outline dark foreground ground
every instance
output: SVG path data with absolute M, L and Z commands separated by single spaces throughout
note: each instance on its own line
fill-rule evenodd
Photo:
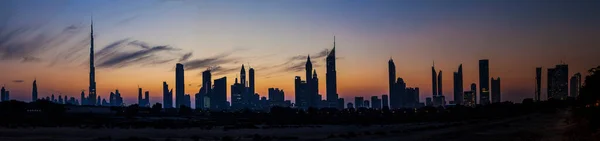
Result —
M 502 141 L 506 140 L 539 141 L 599 140 L 590 138 L 590 134 L 582 134 L 577 123 L 570 121 L 570 110 L 561 110 L 555 113 L 537 113 L 523 116 L 494 120 L 475 120 L 446 123 L 416 123 L 392 125 L 380 125 L 362 126 L 350 125 L 346 126 L 336 125 L 316 125 L 309 127 L 295 127 L 260 129 L 249 129 L 225 130 L 222 126 L 209 130 L 196 128 L 184 129 L 83 129 L 71 127 L 47 128 L 22 128 L 14 129 L 0 128 L 0 141 L 48 140 L 65 141 L 117 140 L 155 140 L 159 141 L 170 140 L 184 141 L 203 140 L 341 140 L 354 140 L 358 141 L 367 140 L 371 141 L 380 140 L 421 140 L 425 141 L 430 140 L 459 141 L 467 140 L 478 141 Z

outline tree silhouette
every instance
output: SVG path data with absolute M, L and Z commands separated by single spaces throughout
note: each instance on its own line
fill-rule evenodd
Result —
M 160 113 L 162 109 L 162 104 L 160 103 L 155 103 L 151 108 L 151 112 L 154 114 L 160 114 Z

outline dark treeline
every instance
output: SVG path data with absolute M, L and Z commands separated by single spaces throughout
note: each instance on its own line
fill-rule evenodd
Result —
M 595 132 L 600 128 L 600 66 L 589 70 L 589 75 L 585 77 L 583 86 L 580 91 L 581 94 L 579 96 L 576 103 L 573 108 L 574 118 L 580 122 L 583 127 L 588 129 L 590 129 L 586 131 Z
M 508 102 L 493 104 L 474 108 L 461 106 L 443 108 L 427 107 L 416 109 L 397 109 L 393 110 L 385 109 L 380 110 L 363 108 L 339 110 L 331 108 L 301 110 L 293 108 L 274 107 L 268 112 L 263 112 L 244 110 L 232 112 L 220 111 L 207 111 L 193 110 L 187 107 L 176 109 L 161 109 L 162 105 L 158 103 L 150 108 L 143 108 L 136 105 L 125 107 L 110 107 L 110 113 L 69 113 L 67 109 L 74 105 L 67 105 L 57 104 L 44 100 L 28 103 L 17 101 L 0 102 L 0 126 L 12 128 L 21 127 L 69 127 L 102 128 L 186 128 L 197 127 L 209 129 L 216 126 L 227 126 L 233 128 L 259 128 L 255 125 L 268 125 L 273 128 L 294 126 L 331 125 L 379 125 L 405 123 L 428 122 L 456 122 L 474 120 L 490 120 L 542 112 L 553 112 L 558 108 L 565 108 L 571 102 L 563 101 L 548 101 L 535 103 L 529 99 L 520 104 L 516 104 Z

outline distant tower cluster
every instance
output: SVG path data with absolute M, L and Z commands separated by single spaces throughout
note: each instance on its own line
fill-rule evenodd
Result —
M 231 108 L 234 109 L 242 109 L 246 108 L 251 109 L 259 109 L 264 107 L 261 107 L 266 105 L 260 104 L 260 99 L 259 95 L 255 93 L 255 72 L 253 68 L 249 68 L 249 74 L 250 82 L 246 82 L 246 74 L 245 67 L 243 64 L 242 67 L 240 71 L 240 82 L 238 82 L 238 78 L 235 79 L 235 83 L 231 86 Z M 250 84 L 250 87 L 248 87 L 248 84 Z
M 316 74 L 316 70 L 313 70 L 312 65 L 310 58 L 308 55 L 307 60 L 305 65 L 306 77 L 307 79 L 304 81 L 301 80 L 300 76 L 296 76 L 295 79 L 296 102 L 296 107 L 304 109 L 308 109 L 310 107 L 318 108 L 322 106 L 321 103 L 321 99 L 319 94 L 318 93 L 318 78 Z M 313 74 L 314 71 L 314 76 Z
M 446 104 L 445 96 L 443 95 L 442 86 L 442 73 L 441 69 L 437 75 L 436 74 L 435 64 L 433 64 L 432 67 L 432 83 L 433 101 L 433 105 L 434 107 L 445 106 Z
M 417 87 L 415 88 L 407 87 L 407 85 L 403 78 L 396 78 L 395 64 L 391 58 L 388 62 L 389 84 L 389 92 L 390 90 L 389 98 L 389 102 L 390 108 L 394 109 L 403 108 L 413 108 L 418 107 L 422 104 L 419 103 L 419 88 Z M 384 108 L 387 106 L 387 95 L 382 103 Z
M 138 88 L 138 105 L 141 107 L 150 107 L 149 92 L 150 91 L 145 91 L 144 95 L 142 95 L 142 88 Z

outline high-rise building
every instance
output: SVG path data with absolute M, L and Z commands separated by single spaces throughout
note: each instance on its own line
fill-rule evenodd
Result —
M 110 105 L 108 106 L 116 106 L 113 104 L 117 103 L 115 101 L 115 96 L 114 92 L 110 92 L 109 97 L 109 103 Z
M 203 103 L 206 101 L 205 98 L 210 98 L 210 95 L 212 95 L 212 76 L 211 71 L 212 70 L 208 69 L 202 72 L 202 85 L 199 91 L 200 92 L 195 95 L 195 108 L 198 109 L 210 108 L 210 106 L 206 107 L 204 106 L 207 104 Z
M 426 100 L 426 106 L 434 106 L 433 103 L 432 98 L 431 97 L 427 97 Z
M 176 66 L 176 79 L 175 83 L 176 87 L 176 94 L 175 98 L 176 108 L 180 108 L 180 106 L 184 104 L 184 99 L 185 93 L 184 95 L 185 90 L 184 77 L 184 65 L 180 63 L 177 63 Z
M 479 90 L 480 96 L 480 104 L 485 105 L 490 103 L 489 90 L 489 78 L 489 60 L 485 59 L 481 60 L 479 60 L 479 82 L 480 92 Z
M 553 68 L 549 68 L 548 71 L 548 99 L 551 99 L 566 100 L 568 95 L 568 78 L 569 80 L 568 71 L 568 65 L 564 64 L 560 64 Z
M 149 95 L 149 91 L 145 91 L 145 95 L 144 102 L 145 106 L 144 104 L 145 107 L 150 107 L 151 105 L 150 101 L 149 97 L 150 99 Z
M 282 107 L 286 107 L 285 101 L 284 98 L 284 91 L 279 89 L 280 88 L 269 88 L 268 91 L 269 101 L 268 99 L 270 107 L 277 106 Z
M 338 103 L 337 84 L 336 64 L 335 47 L 335 35 L 334 38 L 333 48 L 329 53 L 326 58 L 326 93 L 327 97 L 328 107 L 332 107 L 340 109 L 343 109 L 344 104 L 339 105 Z
M 476 105 L 476 100 L 475 91 L 465 91 L 463 97 L 464 98 L 463 101 L 462 105 L 467 106 L 468 106 L 472 107 Z
M 184 95 L 181 101 L 182 101 L 182 105 L 188 107 L 190 107 L 191 103 L 191 96 L 188 94 L 184 94 Z
M 345 104 L 345 99 L 343 98 L 338 98 L 338 104 L 336 104 L 340 107 L 338 108 L 344 109 L 344 104 L 345 106 L 344 102 Z
M 163 105 L 165 109 L 168 108 L 173 108 L 172 101 L 173 103 L 172 96 L 172 92 L 169 91 L 169 87 L 167 83 L 165 82 L 163 82 Z
M 364 102 L 363 107 L 367 108 L 371 108 L 370 101 L 368 100 L 364 100 Z
M 577 98 L 579 95 L 581 87 L 582 87 L 581 82 L 581 75 L 580 73 L 576 73 L 571 77 L 570 84 L 570 97 Z
M 238 83 L 238 78 L 235 78 L 235 81 L 233 85 L 231 85 L 231 96 L 230 94 L 231 102 L 231 108 L 234 109 L 243 109 L 245 105 L 244 104 L 243 100 L 244 96 L 243 97 L 244 92 L 244 88 L 242 84 L 240 83 Z
M 310 59 L 310 57 L 308 54 L 307 60 L 305 64 L 306 80 L 306 88 L 308 100 L 308 107 L 316 107 L 317 103 L 316 102 L 316 91 L 314 91 L 313 84 L 314 81 L 312 80 L 313 78 L 312 71 L 313 73 L 312 63 Z
M 32 102 L 36 101 L 38 98 L 37 84 L 35 78 L 33 82 L 32 95 Z
M 2 87 L 0 90 L 0 101 L 4 101 L 4 97 L 6 97 L 6 92 L 7 92 L 5 88 L 6 87 Z
M 395 93 L 398 95 L 394 97 L 390 97 L 390 104 L 392 104 L 392 108 L 405 108 L 407 104 L 406 103 L 406 84 L 402 78 L 398 77 L 397 80 L 395 89 Z
M 240 72 L 240 83 L 245 87 L 247 87 L 246 78 L 246 74 L 244 65 L 242 64 Z
M 471 86 L 471 90 L 473 93 L 473 97 L 475 98 L 474 103 L 475 104 L 477 104 L 477 88 L 475 83 L 472 83 Z
M 536 78 L 535 96 L 535 100 L 539 102 L 540 100 L 541 102 L 541 83 L 542 69 L 543 68 L 539 67 L 537 68 L 536 69 L 536 75 L 535 80 Z
M 381 99 L 378 98 L 378 96 L 372 96 L 371 99 L 372 104 L 371 107 L 375 109 L 381 109 L 381 104 L 382 106 Z
M 360 108 L 365 107 L 364 104 L 364 98 L 362 97 L 355 97 L 355 103 L 354 107 L 356 108 Z
M 347 107 L 348 109 L 353 108 L 355 108 L 353 104 L 354 103 L 349 102 L 348 104 L 347 102 Z
M 309 99 L 308 94 L 307 85 L 306 81 L 302 81 L 300 76 L 296 76 L 295 79 L 295 106 L 298 108 L 307 109 L 309 106 Z
M 249 86 L 248 91 L 249 89 L 249 94 L 253 94 L 257 93 L 255 91 L 255 70 L 253 68 L 249 68 Z M 257 100 L 259 99 L 254 99 Z
M 313 70 L 312 82 L 311 85 L 313 85 L 309 88 L 312 88 L 311 93 L 312 97 L 313 95 L 312 102 L 312 107 L 319 108 L 321 108 L 323 105 L 321 101 L 322 101 L 322 97 L 318 92 L 319 89 L 318 84 L 318 79 L 317 75 L 316 70 Z
M 454 72 L 454 102 L 458 105 L 462 104 L 463 99 L 462 94 L 463 96 L 463 77 L 462 68 L 462 64 L 460 64 L 457 72 Z
M 88 104 L 91 105 L 97 105 L 96 102 L 96 88 L 95 75 L 94 56 L 94 46 L 93 27 L 93 21 L 91 21 L 91 26 L 90 24 L 91 29 L 90 36 L 90 63 L 89 84 L 89 88 L 88 93 L 89 91 L 88 100 Z
M 438 95 L 437 92 L 438 91 L 437 86 L 438 85 L 437 80 L 437 74 L 435 68 L 435 64 L 433 64 L 432 67 L 431 71 L 432 73 L 432 94 L 433 92 L 432 96 L 436 96 Z
M 499 77 L 496 79 L 492 78 L 491 81 L 491 92 L 492 98 L 491 96 L 492 103 L 500 103 L 501 101 L 501 82 Z
M 86 99 L 84 91 L 82 91 L 81 94 L 81 100 L 80 98 L 81 105 L 87 105 L 88 100 Z
M 388 62 L 388 70 L 389 76 L 388 74 L 389 80 L 389 89 L 390 105 L 389 103 L 390 108 L 399 108 L 399 107 L 395 101 L 393 100 L 397 97 L 396 90 L 396 74 L 395 65 L 392 59 L 390 57 L 390 59 Z M 386 105 L 388 104 L 384 104 L 384 106 Z
M 144 101 L 142 93 L 142 88 L 139 88 L 138 86 L 138 106 L 140 107 L 144 107 L 145 103 L 144 105 Z
M 211 110 L 212 109 L 216 109 L 220 110 L 224 109 L 228 109 L 229 105 L 227 103 L 227 99 L 226 101 L 227 95 L 227 86 L 226 77 L 221 77 L 223 78 L 215 79 L 214 82 L 214 86 L 212 94 L 210 97 Z
M 382 102 L 382 108 L 387 108 L 385 107 L 389 108 L 388 99 L 388 95 L 383 95 L 381 96 Z

